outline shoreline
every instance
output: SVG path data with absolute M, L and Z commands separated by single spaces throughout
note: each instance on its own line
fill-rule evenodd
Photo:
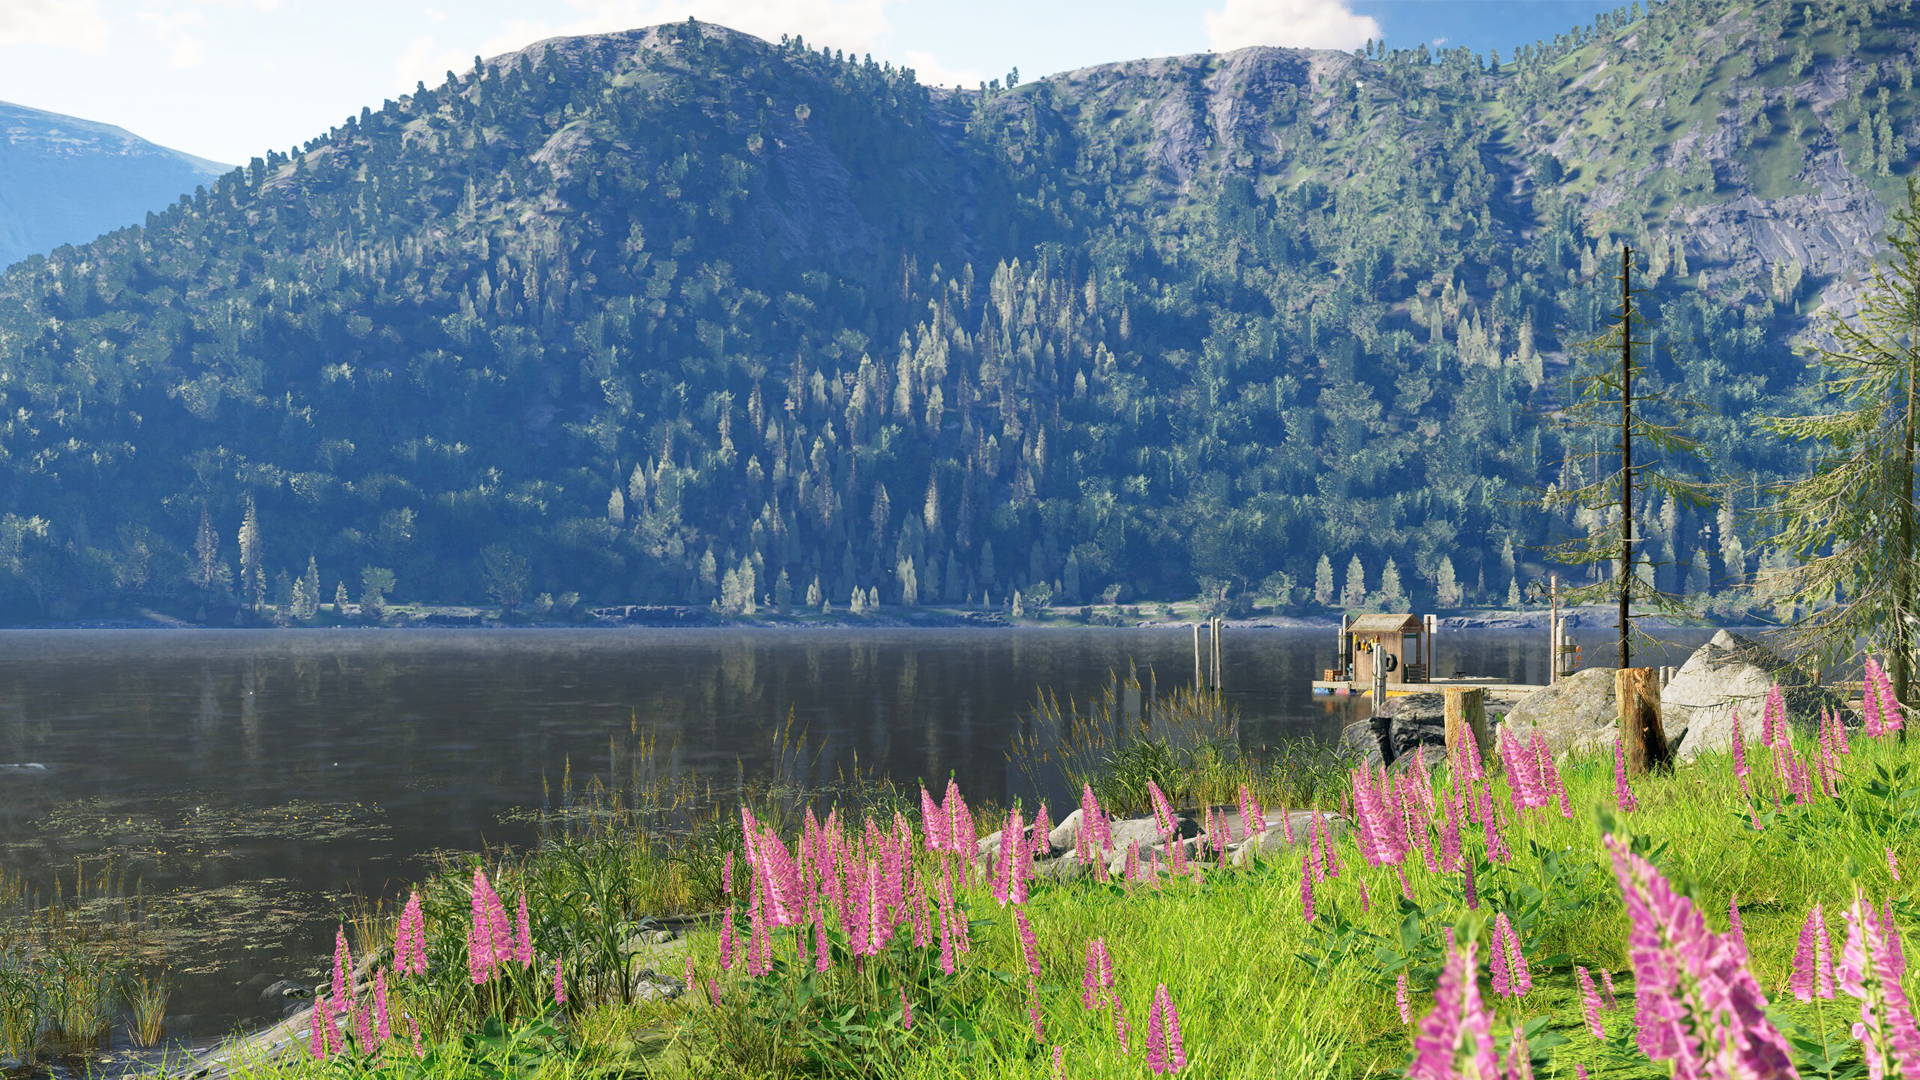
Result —
M 196 622 L 154 611 L 114 617 L 0 624 L 0 631 L 317 630 L 490 630 L 748 629 L 769 631 L 947 629 L 1013 630 L 1184 629 L 1207 624 L 1208 616 L 1201 612 L 1148 615 L 1141 610 L 1149 605 L 1126 605 L 1123 614 L 1097 610 L 1087 619 L 1072 608 L 1014 620 L 1003 610 L 927 607 L 854 615 L 850 613 L 735 615 L 692 606 L 622 605 L 589 609 L 581 620 L 501 619 L 489 609 L 452 605 L 408 605 L 397 607 L 380 622 L 328 616 L 303 623 L 278 624 L 268 619 L 237 624 L 231 621 Z M 1548 626 L 1548 610 L 1468 609 L 1437 617 L 1439 630 L 1544 631 Z M 1338 615 L 1273 613 L 1224 617 L 1228 630 L 1336 630 L 1342 623 Z M 1778 627 L 1746 621 L 1675 620 L 1649 615 L 1637 621 L 1644 630 L 1727 630 L 1762 632 Z M 1612 607 L 1561 608 L 1565 625 L 1574 630 L 1615 630 L 1617 615 Z

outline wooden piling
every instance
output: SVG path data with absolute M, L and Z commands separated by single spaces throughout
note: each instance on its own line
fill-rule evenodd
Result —
M 1444 738 L 1448 763 L 1453 775 L 1459 777 L 1467 775 L 1466 754 L 1467 740 L 1471 737 L 1484 763 L 1490 742 L 1486 721 L 1484 688 L 1446 687 L 1444 691 Z
M 1193 651 L 1196 693 L 1204 688 L 1203 673 L 1201 658 L 1200 625 L 1196 622 L 1193 626 Z
M 1624 745 L 1627 774 L 1637 776 L 1650 770 L 1671 768 L 1671 758 L 1661 719 L 1659 672 L 1657 668 L 1616 668 L 1616 695 L 1621 735 Z

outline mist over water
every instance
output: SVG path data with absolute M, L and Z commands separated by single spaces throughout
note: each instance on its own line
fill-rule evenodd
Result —
M 0 764 L 39 762 L 46 770 L 0 770 L 0 864 L 49 891 L 53 873 L 108 860 L 140 882 L 156 913 L 188 929 L 173 956 L 172 1031 L 201 1039 L 268 1018 L 258 999 L 262 976 L 319 981 L 349 895 L 401 896 L 434 851 L 533 842 L 544 773 L 555 801 L 569 763 L 576 791 L 592 776 L 630 781 L 637 731 L 657 731 L 658 776 L 711 779 L 717 791 L 743 775 L 815 786 L 853 768 L 933 788 L 951 773 L 969 797 L 1002 801 L 1025 790 L 1025 774 L 1006 759 L 1008 745 L 1042 689 L 1085 703 L 1133 667 L 1144 686 L 1171 689 L 1194 680 L 1190 629 L 987 630 L 23 631 L 0 633 Z M 1250 749 L 1291 737 L 1331 742 L 1368 708 L 1363 698 L 1313 697 L 1309 683 L 1334 662 L 1335 629 L 1229 629 L 1223 657 L 1227 698 L 1241 712 L 1241 741 Z M 1538 683 L 1546 677 L 1546 632 L 1441 631 L 1434 668 Z M 788 720 L 809 734 L 805 769 L 776 753 Z M 1636 663 L 1674 663 L 1708 634 L 1689 630 L 1665 654 L 1643 653 Z M 1608 663 L 1602 632 L 1588 631 L 1587 663 Z

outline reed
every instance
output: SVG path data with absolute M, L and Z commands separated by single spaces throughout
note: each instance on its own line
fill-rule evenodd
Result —
M 142 1048 L 149 1048 L 157 1045 L 164 1036 L 166 1012 L 171 990 L 162 973 L 150 975 L 143 973 L 131 978 L 127 997 L 132 1011 L 131 1033 L 134 1044 Z

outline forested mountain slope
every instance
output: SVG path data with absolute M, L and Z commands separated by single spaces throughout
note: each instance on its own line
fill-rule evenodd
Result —
M 0 268 L 33 254 L 50 252 L 60 245 L 87 241 L 107 231 L 142 221 L 148 212 L 163 209 L 197 186 L 226 171 L 226 167 L 147 142 L 118 127 L 0 102 Z
M 401 598 L 456 601 L 524 590 L 579 591 L 590 601 L 723 602 L 818 586 L 838 608 L 858 586 L 893 602 L 1053 591 L 1067 601 L 1228 591 L 1297 605 L 1334 604 L 1355 559 L 1376 595 L 1387 563 L 1420 605 L 1505 595 L 1547 536 L 1594 524 L 1542 512 L 1537 488 L 1571 480 L 1551 410 L 1564 353 L 1608 318 L 1620 240 L 1644 247 L 1657 379 L 1718 410 L 1699 432 L 1718 466 L 1767 477 L 1796 463 L 1745 422 L 1802 394 L 1807 372 L 1788 346 L 1823 293 L 1844 304 L 1911 156 L 1914 23 L 1896 4 L 1674 3 L 1614 15 L 1492 67 L 1465 53 L 1369 56 L 1271 49 L 1113 64 L 977 93 L 928 90 L 904 71 L 695 23 L 551 42 L 493 60 L 229 175 L 146 225 L 15 267 L 0 282 L 0 589 L 13 609 L 68 614 L 131 599 L 184 605 L 287 596 L 311 563 L 323 598 L 370 566 L 393 570 Z M 1665 584 L 1706 588 L 1752 570 L 1726 521 L 1655 504 L 1644 527 Z

